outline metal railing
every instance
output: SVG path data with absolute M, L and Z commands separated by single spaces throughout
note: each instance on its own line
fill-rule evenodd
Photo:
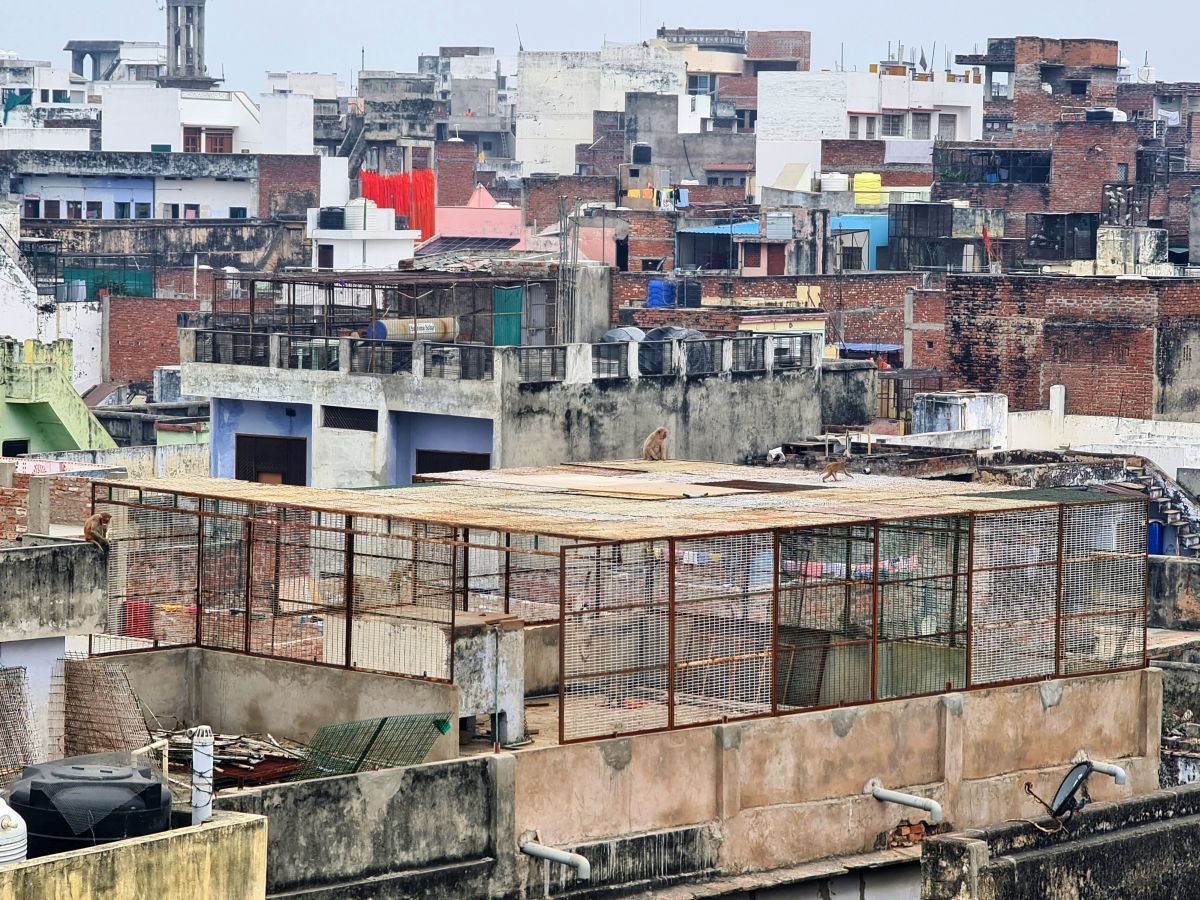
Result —
M 412 342 L 396 341 L 382 341 L 359 339 L 353 339 L 351 343 L 350 372 L 364 374 L 406 374 L 412 372 L 413 354 Z
M 607 379 L 622 379 L 628 377 L 628 343 L 609 343 L 592 344 L 592 375 L 594 380 Z
M 283 368 L 299 370 L 332 371 L 339 371 L 340 342 L 337 338 L 307 337 L 298 337 L 290 335 L 280 335 L 280 361 Z
M 733 340 L 732 372 L 761 372 L 766 370 L 766 349 L 767 337 L 751 337 L 749 338 L 737 338 Z
M 638 362 L 640 375 L 644 377 L 663 376 L 672 376 L 676 374 L 677 370 L 674 358 L 672 342 L 668 341 L 645 341 L 637 344 L 638 350 Z
M 681 343 L 681 348 L 686 360 L 686 370 L 688 378 L 702 377 L 716 374 L 722 371 L 722 357 L 723 339 L 704 339 L 702 340 L 689 340 Z
M 773 337 L 773 368 L 777 370 L 813 368 L 817 362 L 814 349 L 814 336 L 809 334 L 778 336 Z
M 440 344 L 426 343 L 424 347 L 424 376 L 460 380 L 492 380 L 494 376 L 494 348 L 490 346 L 462 344 Z
M 566 377 L 566 346 L 549 346 L 547 347 L 517 347 L 520 378 L 520 383 L 562 382 Z
M 258 366 L 267 367 L 270 363 L 270 335 L 263 333 L 233 332 L 209 330 L 196 330 L 195 335 L 195 361 L 205 363 Z

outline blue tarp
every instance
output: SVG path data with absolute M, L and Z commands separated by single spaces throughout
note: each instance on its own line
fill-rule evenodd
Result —
M 721 225 L 693 228 L 684 228 L 678 229 L 678 233 L 695 234 L 720 234 L 751 235 L 759 233 L 760 226 L 758 221 L 738 223 L 731 225 Z

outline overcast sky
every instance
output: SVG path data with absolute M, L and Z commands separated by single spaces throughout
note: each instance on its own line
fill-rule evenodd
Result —
M 264 87 L 266 70 L 337 72 L 345 82 L 358 67 L 364 45 L 367 68 L 414 71 L 417 55 L 450 44 L 494 46 L 501 55 L 517 52 L 517 28 L 527 50 L 597 49 L 603 40 L 630 41 L 652 36 L 657 25 L 751 29 L 803 29 L 813 32 L 813 69 L 833 67 L 844 50 L 846 68 L 863 67 L 886 56 L 888 41 L 924 48 L 931 63 L 942 64 L 946 47 L 955 52 L 982 51 L 989 36 L 1095 37 L 1120 40 L 1122 54 L 1138 66 L 1147 50 L 1161 80 L 1200 80 L 1200 63 L 1193 44 L 1194 6 L 1170 0 L 1136 16 L 1137 5 L 1113 0 L 1016 0 L 976 3 L 935 0 L 861 0 L 857 3 L 752 0 L 740 3 L 727 0 L 544 0 L 399 2 L 395 0 L 208 0 L 207 60 L 210 73 L 226 75 L 226 86 L 258 94 Z M 0 48 L 65 67 L 69 60 L 61 48 L 71 39 L 164 40 L 165 24 L 160 0 L 46 0 L 21 4 L 2 20 Z

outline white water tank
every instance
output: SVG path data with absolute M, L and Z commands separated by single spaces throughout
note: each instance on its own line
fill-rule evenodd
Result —
M 840 191 L 845 191 L 849 190 L 850 184 L 850 176 L 844 173 L 831 172 L 821 174 L 820 179 L 821 192 Z
M 27 828 L 24 819 L 13 810 L 4 800 L 0 798 L 0 867 L 25 861 L 27 854 Z
M 345 230 L 367 230 L 369 217 L 368 211 L 372 212 L 378 207 L 375 202 L 365 198 L 354 199 L 344 207 L 345 213 L 344 226 Z

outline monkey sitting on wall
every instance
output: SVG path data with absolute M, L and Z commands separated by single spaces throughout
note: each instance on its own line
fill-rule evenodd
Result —
M 647 461 L 665 461 L 667 457 L 665 444 L 669 433 L 666 428 L 660 427 L 650 434 L 643 443 L 643 458 Z
M 844 460 L 838 460 L 829 463 L 823 470 L 821 481 L 824 482 L 831 480 L 836 482 L 838 473 L 843 474 L 848 478 L 853 478 L 853 476 L 848 470 L 848 463 Z
M 112 516 L 108 513 L 96 513 L 86 519 L 83 526 L 84 541 L 95 543 L 106 552 L 110 549 L 110 544 L 107 538 L 107 531 Z

